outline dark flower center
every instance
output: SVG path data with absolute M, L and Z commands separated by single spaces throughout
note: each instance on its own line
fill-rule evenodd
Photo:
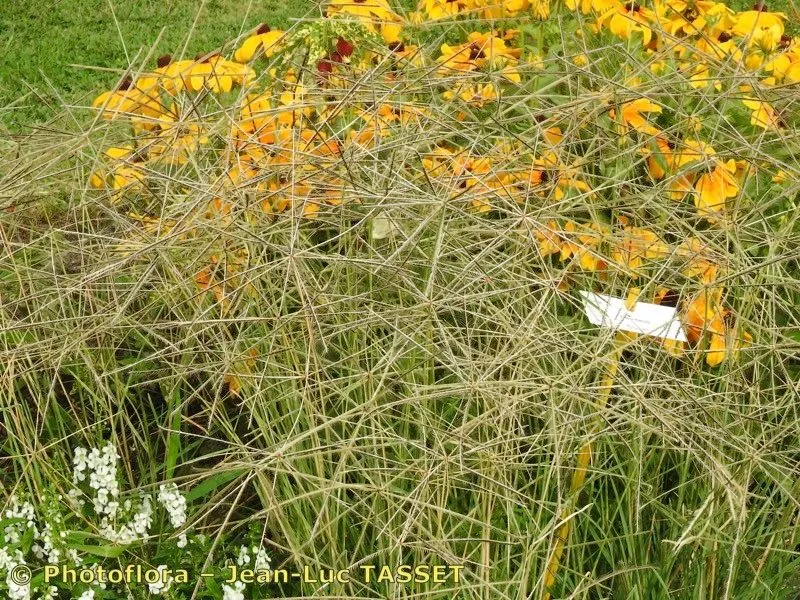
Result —
M 264 23 L 260 24 L 256 31 L 256 34 L 259 35 L 265 34 L 271 31 L 271 27 L 267 24 L 262 24 Z
M 728 32 L 724 31 L 719 34 L 718 38 L 718 41 L 724 43 L 732 39 L 732 35 Z
M 679 299 L 679 295 L 677 291 L 669 289 L 660 300 L 659 304 L 663 306 L 676 307 L 678 306 Z
M 157 59 L 157 67 L 159 68 L 163 68 L 167 66 L 172 62 L 172 58 L 170 54 L 166 54 L 161 56 Z
M 734 314 L 729 310 L 725 310 L 722 315 L 722 319 L 724 324 L 727 329 L 731 329 L 735 326 L 736 320 Z
M 119 91 L 125 91 L 131 88 L 133 84 L 133 79 L 129 76 L 127 76 L 119 83 L 118 88 Z
M 350 42 L 340 37 L 337 41 L 336 46 L 336 51 L 343 57 L 348 57 L 353 54 L 354 49 L 354 45 Z
M 478 44 L 473 42 L 470 46 L 470 54 L 469 56 L 470 60 L 473 60 L 481 58 L 485 58 L 485 55 L 482 49 Z

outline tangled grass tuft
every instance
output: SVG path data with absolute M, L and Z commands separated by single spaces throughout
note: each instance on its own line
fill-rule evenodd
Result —
M 85 561 L 175 563 L 208 569 L 244 543 L 267 549 L 273 568 L 353 569 L 363 565 L 463 564 L 461 582 L 287 582 L 237 590 L 257 597 L 528 598 L 546 594 L 574 598 L 791 598 L 798 590 L 798 261 L 798 154 L 796 81 L 764 82 L 799 46 L 783 34 L 757 65 L 751 48 L 765 40 L 740 33 L 745 13 L 734 13 L 724 58 L 690 32 L 627 5 L 590 23 L 591 15 L 556 6 L 542 24 L 542 5 L 523 4 L 508 20 L 467 5 L 449 20 L 436 2 L 425 2 L 416 17 L 376 4 L 366 16 L 334 0 L 325 19 L 300 22 L 285 33 L 260 27 L 228 53 L 134 65 L 95 105 L 95 118 L 63 118 L 64 126 L 3 147 L 0 165 L 2 260 L 0 298 L 0 483 L 8 495 L 40 502 L 48 493 L 69 495 L 73 449 L 112 441 L 122 460 L 120 476 L 135 493 L 152 494 L 161 486 L 188 500 L 186 553 L 164 541 L 175 534 L 168 518 L 132 544 L 85 540 L 103 531 L 92 519 L 73 516 L 67 542 Z M 580 289 L 677 306 L 690 341 L 669 346 L 652 337 L 621 336 L 590 326 L 580 308 Z M 193 581 L 170 588 L 195 597 L 233 597 L 233 590 Z M 553 562 L 564 521 L 571 524 L 560 565 Z

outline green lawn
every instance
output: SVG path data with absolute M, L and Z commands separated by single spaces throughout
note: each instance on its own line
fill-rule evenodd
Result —
M 274 26 L 285 27 L 295 18 L 318 11 L 317 4 L 311 0 L 166 0 L 162 1 L 82 0 L 2 0 L 0 6 L 0 130 L 21 131 L 27 126 L 44 121 L 63 104 L 88 104 L 96 93 L 112 85 L 119 77 L 120 71 L 146 56 L 155 45 L 150 62 L 163 53 L 192 55 L 215 48 L 261 22 L 267 22 Z

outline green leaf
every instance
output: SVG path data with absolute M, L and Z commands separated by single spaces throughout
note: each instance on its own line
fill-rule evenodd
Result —
M 246 469 L 236 469 L 219 473 L 207 479 L 190 490 L 185 496 L 187 502 L 189 502 L 203 497 L 225 484 L 235 479 L 244 473 Z
M 70 545 L 70 548 L 92 555 L 108 558 L 117 558 L 125 552 L 126 548 L 122 546 L 114 546 L 108 545 L 98 546 L 78 544 Z
M 105 544 L 92 545 L 83 543 L 88 539 L 104 539 L 103 537 L 92 533 L 79 531 L 72 531 L 67 534 L 65 541 L 68 547 L 88 554 L 109 558 L 115 558 L 119 556 L 127 550 L 125 546 Z

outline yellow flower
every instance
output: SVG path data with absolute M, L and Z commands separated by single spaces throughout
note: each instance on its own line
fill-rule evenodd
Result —
M 191 60 L 180 60 L 174 61 L 170 55 L 164 55 L 158 59 L 158 66 L 154 72 L 158 78 L 159 83 L 168 94 L 173 95 L 189 87 L 183 75 L 188 75 L 191 70 L 197 61 Z
M 159 158 L 168 164 L 186 164 L 199 150 L 203 146 L 208 145 L 208 138 L 200 124 L 174 121 L 168 123 L 162 120 L 162 124 L 154 139 L 148 143 L 147 147 L 150 152 L 151 156 Z
M 663 258 L 669 254 L 669 248 L 658 235 L 646 228 L 624 226 L 621 240 L 616 240 L 611 253 L 612 260 L 634 272 L 634 277 L 639 275 L 635 272 L 643 265 L 645 258 L 649 260 Z
M 789 180 L 789 177 L 785 170 L 780 169 L 772 178 L 772 182 L 778 184 L 782 184 Z
M 708 258 L 707 246 L 702 241 L 695 237 L 691 237 L 682 243 L 677 250 L 677 254 L 688 261 L 682 273 L 688 277 L 699 277 L 701 282 L 708 286 L 716 280 L 718 273 L 718 266 Z
M 327 158 L 338 155 L 340 151 L 339 145 L 336 140 L 327 138 L 324 132 L 306 128 L 299 129 L 293 128 L 279 128 L 275 135 L 275 147 L 270 149 L 274 153 L 270 160 L 273 165 L 301 165 L 313 162 L 319 163 L 321 158 Z
M 531 0 L 531 6 L 532 12 L 535 18 L 539 20 L 545 20 L 549 17 L 550 11 L 550 7 L 549 0 Z
M 257 55 L 261 52 L 265 57 L 271 57 L 279 48 L 285 32 L 278 30 L 271 30 L 268 25 L 262 24 L 257 29 L 254 35 L 249 36 L 243 43 L 241 47 L 236 50 L 234 54 L 234 58 L 237 62 L 244 63 L 251 61 Z
M 782 122 L 777 112 L 768 102 L 749 99 L 745 99 L 743 102 L 745 106 L 751 110 L 751 124 L 764 129 L 776 131 L 782 127 Z
M 398 42 L 393 44 L 389 44 L 389 49 L 391 53 L 389 56 L 393 63 L 399 68 L 405 65 L 410 65 L 418 67 L 424 66 L 425 62 L 425 57 L 418 46 L 414 45 L 408 45 Z M 395 75 L 393 70 L 392 75 Z
M 733 328 L 726 324 L 730 321 L 731 312 L 723 307 L 721 301 L 723 289 L 718 287 L 705 289 L 691 300 L 685 308 L 683 318 L 686 325 L 686 333 L 690 342 L 696 343 L 706 336 L 708 340 L 708 346 L 706 352 L 706 362 L 709 366 L 716 367 L 723 363 L 728 356 L 728 349 L 731 348 L 733 357 L 737 354 L 740 347 L 752 341 L 752 336 L 744 331 L 739 339 L 733 337 Z
M 476 4 L 473 0 L 421 0 L 419 8 L 430 20 L 438 20 L 457 16 L 467 12 L 475 8 Z
M 688 193 L 694 193 L 694 188 L 693 175 L 677 175 L 670 180 L 669 195 L 672 200 L 680 200 L 685 197 Z
M 701 89 L 713 86 L 716 91 L 721 91 L 722 87 L 721 81 L 712 77 L 710 68 L 707 64 L 699 63 L 691 65 L 687 65 L 687 67 L 691 72 L 689 79 L 690 85 L 696 89 Z
M 763 83 L 772 86 L 787 83 L 796 83 L 800 82 L 800 46 L 791 51 L 782 53 L 778 55 L 771 61 L 764 65 L 764 70 L 772 74 L 771 76 L 764 79 Z
M 201 59 L 200 63 L 195 66 L 190 75 L 191 89 L 198 92 L 204 87 L 215 93 L 228 92 L 235 86 L 246 85 L 255 78 L 255 72 L 249 67 L 223 58 L 217 54 Z
M 454 47 L 444 43 L 441 47 L 441 55 L 438 60 L 445 74 L 452 70 L 463 71 L 473 71 L 488 66 L 503 70 L 516 64 L 521 52 L 520 50 L 507 46 L 504 40 L 491 32 L 487 33 L 471 32 L 466 43 Z M 519 81 L 519 74 L 512 68 L 503 73 L 510 79 Z
M 537 227 L 534 232 L 538 248 L 541 256 L 544 257 L 561 252 L 561 239 L 557 233 L 559 226 L 554 220 L 550 220 L 545 227 Z
M 235 86 L 243 86 L 251 82 L 255 77 L 255 72 L 248 66 L 224 59 L 217 52 L 199 57 L 195 61 L 184 60 L 167 62 L 154 71 L 159 74 L 162 85 L 169 94 L 174 94 L 183 90 L 198 92 L 206 88 L 214 93 L 229 92 Z
M 603 14 L 616 0 L 565 0 L 565 4 L 569 10 L 575 11 L 579 10 L 584 14 L 588 14 L 594 10 L 595 12 Z
M 673 144 L 665 137 L 659 134 L 651 144 L 651 148 L 646 148 L 643 152 L 647 157 L 647 164 L 649 173 L 654 179 L 659 180 L 664 178 L 673 161 Z
M 387 44 L 400 42 L 400 34 L 402 30 L 403 19 L 393 11 L 386 0 L 331 0 L 326 11 L 327 16 L 338 15 L 347 15 L 357 19 L 371 31 L 379 33 Z
M 350 128 L 347 134 L 348 141 L 364 147 L 374 147 L 376 142 L 390 134 L 392 123 L 410 123 L 411 119 L 402 108 L 383 103 L 372 110 L 360 111 L 359 117 L 363 120 L 363 125 L 359 128 L 354 127 Z
M 687 1 L 683 0 L 669 0 L 665 2 L 656 2 L 656 13 L 665 31 L 674 36 L 693 35 L 705 34 L 708 38 L 716 38 L 723 29 L 732 26 L 734 12 L 723 3 L 706 0 Z
M 736 172 L 736 164 L 734 160 L 730 160 L 725 163 L 717 163 L 711 171 L 700 176 L 695 184 L 695 203 L 699 214 L 713 221 L 724 209 L 727 200 L 736 196 L 739 191 L 739 186 L 734 176 Z
M 443 177 L 444 175 L 453 173 L 457 157 L 464 151 L 460 150 L 452 150 L 443 146 L 435 146 L 433 150 L 424 155 L 422 159 L 423 168 L 427 176 L 433 178 Z
M 689 138 L 682 141 L 679 151 L 673 154 L 673 167 L 677 169 L 693 163 L 702 163 L 716 155 L 714 148 L 709 144 L 699 140 Z
M 624 125 L 633 129 L 649 135 L 657 135 L 660 131 L 649 123 L 642 113 L 662 113 L 662 107 L 645 98 L 641 98 L 636 100 L 624 103 L 621 112 L 621 120 Z M 612 119 L 616 119 L 616 112 L 612 109 L 609 113 Z
M 562 142 L 563 138 L 563 132 L 559 126 L 548 126 L 547 124 L 548 118 L 542 115 L 535 117 L 536 122 L 542 126 L 542 136 L 546 142 L 552 146 L 556 146 Z
M 531 5 L 529 0 L 479 0 L 474 3 L 479 6 L 483 6 L 482 14 L 484 18 L 491 19 L 498 19 L 509 18 L 517 16 L 523 11 L 529 9 Z
M 488 103 L 496 101 L 499 96 L 499 91 L 496 85 L 491 82 L 482 86 L 478 85 L 473 86 L 469 86 L 465 89 L 456 91 L 447 91 L 443 93 L 444 100 L 452 100 L 457 97 L 470 104 L 477 107 L 481 107 Z
M 133 123 L 146 129 L 154 128 L 158 125 L 157 121 L 167 113 L 156 88 L 141 89 L 130 77 L 126 77 L 119 85 L 116 90 L 103 93 L 94 100 L 92 107 L 102 109 L 104 118 L 113 119 L 119 116 L 129 117 Z
M 623 39 L 629 39 L 634 32 L 642 33 L 644 46 L 648 46 L 652 38 L 651 24 L 654 20 L 654 13 L 632 0 L 625 3 L 615 1 L 608 10 L 599 17 L 598 25 L 608 28 L 611 33 Z
M 687 51 L 685 58 L 691 58 L 692 55 L 708 56 L 713 57 L 719 60 L 730 60 L 734 63 L 738 63 L 742 62 L 743 54 L 738 41 L 734 38 L 731 32 L 725 31 L 715 37 L 709 36 L 705 36 L 695 41 L 693 51 Z
M 593 192 L 591 188 L 581 177 L 581 175 L 577 168 L 558 164 L 552 152 L 547 154 L 544 158 L 537 161 L 541 166 L 551 165 L 555 186 L 553 193 L 554 200 L 561 201 L 566 195 L 568 191 L 575 191 L 592 196 Z
M 748 38 L 750 44 L 756 44 L 768 50 L 774 49 L 783 35 L 784 31 L 783 21 L 787 18 L 784 13 L 772 13 L 760 10 L 751 10 L 735 14 L 732 31 L 735 35 Z
M 104 153 L 109 160 L 109 168 L 105 171 L 96 171 L 91 174 L 89 180 L 90 186 L 96 189 L 105 189 L 113 191 L 111 197 L 114 202 L 118 202 L 122 198 L 123 192 L 142 189 L 146 178 L 142 165 L 141 152 L 134 152 L 132 145 L 122 147 L 108 147 Z
M 588 56 L 584 53 L 579 53 L 581 54 L 576 55 L 572 58 L 572 62 L 577 66 L 582 67 L 588 66 L 590 64 L 590 60 Z
M 571 257 L 584 271 L 604 271 L 607 267 L 607 263 L 599 252 L 598 248 L 608 233 L 607 226 L 592 223 L 587 227 L 581 227 L 569 219 L 564 225 L 560 253 L 560 260 L 565 261 Z

